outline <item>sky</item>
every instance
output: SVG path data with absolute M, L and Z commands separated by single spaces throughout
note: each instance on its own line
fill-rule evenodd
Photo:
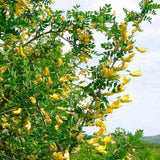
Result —
M 140 27 L 145 30 L 138 34 L 136 38 L 136 46 L 143 48 L 148 48 L 147 53 L 140 53 L 136 52 L 136 55 L 133 60 L 129 65 L 129 69 L 133 71 L 136 70 L 141 69 L 143 76 L 136 78 L 132 78 L 131 82 L 127 85 L 127 89 L 126 93 L 129 93 L 131 98 L 133 102 L 123 105 L 123 107 L 117 110 L 114 110 L 114 113 L 109 115 L 106 122 L 107 126 L 108 133 L 112 132 L 118 127 L 126 129 L 126 130 L 134 133 L 138 129 L 144 129 L 144 136 L 150 136 L 160 134 L 160 69 L 159 71 L 160 65 L 160 44 L 159 46 L 160 40 L 160 12 L 156 12 L 159 14 L 153 17 L 152 24 L 145 23 Z M 103 6 L 106 3 L 110 3 L 112 6 L 114 12 L 115 10 L 119 22 L 123 21 L 124 14 L 122 9 L 126 8 L 129 10 L 138 10 L 138 6 L 139 0 L 61 0 L 57 0 L 54 5 L 53 9 L 61 10 L 65 10 L 72 9 L 72 6 L 79 4 L 81 10 L 98 10 L 99 6 Z M 91 133 L 96 130 L 93 128 L 87 131 L 87 133 Z M 98 39 L 102 35 L 96 35 Z M 154 1 L 158 3 L 158 0 Z M 100 45 L 100 39 L 98 43 Z

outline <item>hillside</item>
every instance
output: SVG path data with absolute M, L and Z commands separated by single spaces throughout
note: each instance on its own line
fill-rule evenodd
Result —
M 142 138 L 142 140 L 144 140 L 148 143 L 155 143 L 160 144 L 160 135 L 156 135 L 154 136 L 147 136 Z

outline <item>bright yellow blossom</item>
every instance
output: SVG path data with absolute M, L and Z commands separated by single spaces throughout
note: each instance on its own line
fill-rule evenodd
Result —
M 35 98 L 31 96 L 30 98 L 29 96 L 29 100 L 30 100 L 32 104 L 36 104 L 36 99 Z
M 57 160 L 63 160 L 63 156 L 62 152 L 53 152 L 54 159 Z
M 16 115 L 20 114 L 22 109 L 20 108 L 18 108 L 18 109 L 11 112 L 15 115 Z
M 129 94 L 125 95 L 124 94 L 120 100 L 122 103 L 128 102 L 132 102 L 133 101 L 129 99 Z
M 101 75 L 103 76 L 107 79 L 113 76 L 114 74 L 113 70 L 112 72 L 111 69 L 105 68 L 105 67 L 106 66 L 102 65 L 102 70 Z
M 131 79 L 129 78 L 127 79 L 125 75 L 123 78 L 123 80 L 122 84 L 125 85 L 130 82 Z
M 142 76 L 140 68 L 139 70 L 129 73 L 131 76 L 137 77 Z
M 85 141 L 90 145 L 92 145 L 96 144 L 99 140 L 99 138 L 92 138 L 92 139 Z
M 49 86 L 52 84 L 52 80 L 51 77 L 48 77 L 48 79 L 46 85 Z
M 137 50 L 138 51 L 142 53 L 145 53 L 147 50 L 147 48 L 143 48 L 135 47 Z
M 63 60 L 60 58 L 58 58 L 57 68 L 58 67 L 59 67 L 63 64 Z
M 57 114 L 55 118 L 56 120 L 59 125 L 63 123 L 63 122 Z
M 31 122 L 28 120 L 27 120 L 23 127 L 25 129 L 30 130 L 31 128 Z
M 109 143 L 113 140 L 111 140 L 111 135 L 108 135 L 106 136 L 100 140 L 104 143 Z
M 83 142 L 83 134 L 79 134 L 76 138 L 78 141 L 79 142 Z
M 106 154 L 107 154 L 107 151 L 104 150 L 106 150 L 106 146 L 99 145 L 95 147 L 95 151 L 96 150 L 101 153 Z
M 45 67 L 44 71 L 43 75 L 44 73 L 44 77 L 45 76 L 49 74 L 49 68 L 47 67 Z
M 56 93 L 52 94 L 54 95 L 49 95 L 49 97 L 53 100 L 60 100 L 60 95 Z
M 120 99 L 118 99 L 118 100 L 113 102 L 111 106 L 112 106 L 113 109 L 117 109 L 123 106 L 121 105 L 120 104 Z
M 135 56 L 135 52 L 134 52 L 127 57 L 122 57 L 122 60 L 126 62 L 131 62 L 133 57 Z

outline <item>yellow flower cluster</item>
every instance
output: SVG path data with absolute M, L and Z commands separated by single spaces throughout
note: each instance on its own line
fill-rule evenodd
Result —
M 127 25 L 123 22 L 121 22 L 121 27 L 122 37 L 122 41 L 127 41 L 128 37 L 127 32 L 126 34 L 127 30 Z
M 102 120 L 97 120 L 99 121 L 95 122 L 96 126 L 101 128 L 99 130 L 98 132 L 94 132 L 94 135 L 100 136 L 108 132 L 106 130 L 106 125 L 104 124 Z
M 84 33 L 80 33 L 78 36 L 79 41 L 82 43 L 89 43 L 90 41 L 90 39 L 91 35 Z
M 15 6 L 15 15 L 17 16 L 24 13 L 24 12 L 28 10 L 32 10 L 33 9 L 30 4 L 29 1 L 25 0 L 17 0 L 17 2 Z
M 108 79 L 114 75 L 114 72 L 110 69 L 106 68 L 103 64 L 102 66 L 102 70 L 101 75 L 102 76 L 107 79 Z

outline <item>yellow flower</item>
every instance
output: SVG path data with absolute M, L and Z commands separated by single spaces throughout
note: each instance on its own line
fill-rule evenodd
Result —
M 133 101 L 129 99 L 129 94 L 125 95 L 123 95 L 123 97 L 119 100 L 123 103 L 127 102 L 131 102 Z
M 131 73 L 128 73 L 132 76 L 137 77 L 142 76 L 141 71 L 140 69 Z
M 21 45 L 20 47 L 20 55 L 24 58 L 26 59 L 27 57 L 24 53 Z
M 129 45 L 125 48 L 125 51 L 131 51 L 134 47 L 134 45 L 130 42 L 128 40 L 127 44 Z
M 123 85 L 123 83 L 120 84 L 115 87 L 115 93 L 119 93 L 124 91 L 125 89 Z
M 135 47 L 137 50 L 138 51 L 142 53 L 145 53 L 147 50 L 147 48 L 143 48 Z
M 108 135 L 106 136 L 100 140 L 104 143 L 109 143 L 113 140 L 111 140 L 111 135 Z
M 63 107 L 55 107 L 58 109 L 64 111 L 67 109 Z
M 60 78 L 59 81 L 60 82 L 67 82 L 68 80 L 67 76 L 64 76 Z
M 118 100 L 113 102 L 111 106 L 112 106 L 113 109 L 117 109 L 123 106 L 121 105 L 120 104 L 120 99 L 118 99 Z
M 61 94 L 64 98 L 68 98 L 68 95 L 66 91 L 62 91 Z
M 128 66 L 126 62 L 124 62 L 120 65 L 122 66 L 117 67 L 113 67 L 113 70 L 117 71 L 121 71 L 126 69 Z
M 55 125 L 55 129 L 58 130 L 59 129 L 59 125 Z
M 51 77 L 48 77 L 48 79 L 46 85 L 49 86 L 52 84 L 52 80 Z
M 99 138 L 92 138 L 92 139 L 85 141 L 90 145 L 92 145 L 96 144 L 99 140 Z
M 68 149 L 67 151 L 66 149 L 64 155 L 63 160 L 70 160 L 69 155 Z
M 101 127 L 98 132 L 94 132 L 94 135 L 99 136 L 103 135 L 103 134 L 107 133 L 105 125 L 104 127 Z
M 103 125 L 103 121 L 101 120 L 96 121 L 95 123 L 97 127 L 101 127 Z
M 127 30 L 127 25 L 123 22 L 121 22 L 122 30 Z
M 105 67 L 106 66 L 102 65 L 102 71 L 101 75 L 105 77 L 107 79 L 113 76 L 114 74 L 113 70 L 112 72 L 111 69 L 105 68 Z
M 64 23 L 65 20 L 65 17 L 63 16 L 62 15 L 61 19 Z
M 7 66 L 4 66 L 0 68 L 0 74 L 3 74 L 7 68 Z
M 53 100 L 60 100 L 60 98 L 59 94 L 55 93 L 53 95 L 49 95 L 49 97 Z
M 47 67 L 45 67 L 44 71 L 43 75 L 44 73 L 44 77 L 45 76 L 49 74 L 49 68 Z
M 75 26 L 72 25 L 68 27 L 68 30 L 73 30 L 73 27 Z
M 4 80 L 2 79 L 4 78 L 0 77 L 0 82 Z
M 104 113 L 106 114 L 113 113 L 113 109 L 111 108 L 107 108 Z
M 79 57 L 80 61 L 83 62 L 87 63 L 88 61 L 88 56 L 84 53 L 82 53 Z
M 47 123 L 51 123 L 51 120 L 48 114 L 46 112 L 45 117 L 46 117 L 46 121 Z
M 123 78 L 123 80 L 122 84 L 125 85 L 130 82 L 131 79 L 129 78 L 128 80 L 125 75 Z
M 122 39 L 123 41 L 127 41 L 128 37 L 128 36 L 126 32 L 127 31 L 122 31 Z
M 36 99 L 33 97 L 29 97 L 29 101 L 30 100 L 32 104 L 36 104 Z
M 53 152 L 54 159 L 57 160 L 63 160 L 63 156 L 62 152 Z
M 133 57 L 135 56 L 135 53 L 134 52 L 127 57 L 122 57 L 122 60 L 126 62 L 131 62 Z
M 56 120 L 59 125 L 63 123 L 63 122 L 57 114 L 55 118 Z
M 89 43 L 90 41 L 90 35 L 89 34 L 81 33 L 80 33 L 78 37 L 79 41 L 82 43 Z
M 79 142 L 83 142 L 83 134 L 79 134 L 76 138 L 78 141 Z
M 16 115 L 20 114 L 22 109 L 21 108 L 17 108 L 19 109 L 12 111 L 12 113 Z
M 63 60 L 60 58 L 58 58 L 58 62 L 57 67 L 59 67 L 63 64 Z
M 23 127 L 25 129 L 30 130 L 31 128 L 31 123 L 28 119 Z
M 95 151 L 96 150 L 101 153 L 106 154 L 107 154 L 107 151 L 105 151 L 106 147 L 106 146 L 99 145 L 95 147 Z

